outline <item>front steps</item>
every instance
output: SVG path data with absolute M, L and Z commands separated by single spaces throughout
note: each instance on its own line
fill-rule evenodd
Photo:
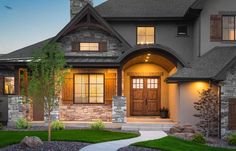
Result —
M 174 122 L 170 119 L 161 119 L 161 118 L 156 116 L 152 117 L 148 116 L 149 117 L 128 117 L 127 119 L 127 123 L 122 125 L 121 129 L 123 130 L 130 131 L 140 131 L 138 130 L 145 131 L 169 131 L 169 129 L 173 127 L 176 123 Z
M 168 131 L 175 125 L 174 121 L 173 123 L 164 122 L 162 123 L 131 123 L 123 124 L 121 128 L 122 130 L 129 131 Z

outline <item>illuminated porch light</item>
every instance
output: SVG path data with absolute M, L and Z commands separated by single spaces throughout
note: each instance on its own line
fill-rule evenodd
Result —
M 149 59 L 151 57 L 147 56 L 146 59 Z
M 145 61 L 146 62 L 148 62 L 147 58 Z
M 149 53 L 146 55 L 151 56 L 151 54 Z

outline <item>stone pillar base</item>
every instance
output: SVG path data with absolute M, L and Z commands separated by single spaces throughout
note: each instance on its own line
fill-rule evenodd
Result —
M 125 123 L 127 122 L 126 115 L 127 117 L 126 112 L 126 97 L 120 96 L 115 96 L 114 98 L 113 96 L 112 107 L 112 122 L 115 123 Z

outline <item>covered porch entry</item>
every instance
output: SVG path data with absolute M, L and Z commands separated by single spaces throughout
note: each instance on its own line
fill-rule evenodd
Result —
M 170 76 L 176 72 L 178 67 L 184 66 L 184 64 L 174 52 L 170 49 L 168 49 L 157 45 L 153 46 L 143 46 L 135 48 L 124 54 L 121 62 L 121 66 L 118 74 L 118 78 L 121 77 L 118 81 L 118 95 L 120 92 L 120 96 L 126 96 L 127 123 L 169 123 L 178 121 L 178 104 L 175 100 L 176 92 L 172 90 L 178 86 L 173 84 L 167 84 L 165 80 Z M 169 119 L 160 119 L 160 109 L 164 107 L 169 109 Z

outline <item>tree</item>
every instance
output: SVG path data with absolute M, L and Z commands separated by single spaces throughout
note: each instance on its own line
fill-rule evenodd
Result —
M 219 111 L 219 101 L 216 93 L 210 88 L 211 89 L 203 90 L 201 91 L 203 92 L 199 92 L 200 98 L 201 99 L 194 103 L 194 107 L 197 111 L 198 113 L 193 116 L 200 118 L 200 122 L 197 125 L 198 129 L 207 137 L 211 136 L 212 135 L 217 135 L 218 125 L 219 117 L 218 119 Z
M 51 43 L 47 44 L 41 49 L 36 52 L 39 52 L 35 54 L 31 62 L 28 64 L 30 73 L 29 78 L 29 95 L 32 100 L 35 101 L 40 104 L 44 103 L 44 109 L 45 115 L 47 119 L 48 125 L 48 141 L 51 141 L 51 112 L 59 106 L 58 102 L 60 95 L 60 94 L 64 80 L 65 72 L 65 66 L 66 64 L 63 52 L 60 48 L 59 44 L 57 43 Z

